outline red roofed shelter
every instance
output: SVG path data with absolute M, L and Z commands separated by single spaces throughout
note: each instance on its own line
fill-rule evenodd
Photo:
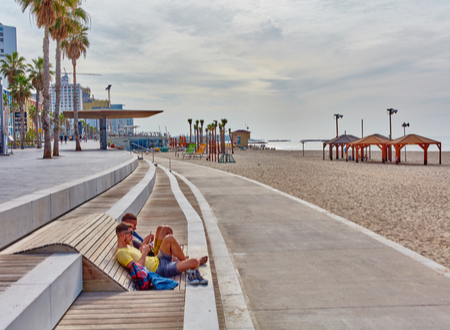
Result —
M 430 145 L 434 144 L 438 147 L 439 151 L 439 163 L 441 166 L 441 142 L 436 141 L 431 139 L 414 134 L 410 134 L 388 142 L 388 145 L 394 146 L 396 154 L 397 163 L 400 163 L 400 152 L 403 147 L 407 145 L 417 145 L 421 147 L 424 151 L 424 165 L 427 165 L 427 161 L 428 149 Z
M 347 148 L 346 157 L 348 161 L 348 151 L 350 147 L 355 148 L 356 152 L 356 156 L 355 159 L 358 163 L 359 156 L 359 152 L 361 149 L 361 161 L 364 161 L 364 150 L 366 150 L 366 156 L 367 154 L 367 148 L 372 145 L 375 145 L 381 149 L 382 153 L 382 158 L 383 164 L 387 160 L 388 156 L 388 148 L 387 143 L 390 142 L 389 138 L 379 134 L 374 134 L 348 143 L 346 147 Z

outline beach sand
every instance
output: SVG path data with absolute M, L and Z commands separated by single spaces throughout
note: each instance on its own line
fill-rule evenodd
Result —
M 237 164 L 220 164 L 197 159 L 185 161 L 212 167 L 240 175 L 260 182 L 316 205 L 333 213 L 343 217 L 408 248 L 449 268 L 450 264 L 450 152 L 442 152 L 442 165 L 438 165 L 438 153 L 429 151 L 428 166 L 423 166 L 423 152 L 407 152 L 408 163 L 400 165 L 382 164 L 377 161 L 360 163 L 351 162 L 322 160 L 322 151 L 305 151 L 305 156 L 299 151 L 248 150 L 235 152 L 234 157 Z M 381 153 L 374 151 L 371 157 L 376 160 L 381 159 Z

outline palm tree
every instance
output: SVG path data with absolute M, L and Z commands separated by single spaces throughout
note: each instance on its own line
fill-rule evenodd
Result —
M 56 69 L 55 92 L 55 111 L 54 132 L 54 136 L 59 136 L 60 126 L 59 116 L 60 112 L 60 102 L 61 80 L 61 41 L 66 39 L 74 30 L 81 22 L 88 24 L 90 19 L 88 14 L 81 8 L 77 6 L 79 0 L 70 0 L 65 6 L 61 6 L 58 11 L 55 23 L 49 30 L 51 36 L 56 42 Z M 59 144 L 54 142 L 53 156 L 59 156 Z M 74 83 L 74 94 L 76 90 L 76 86 Z
M 3 106 L 5 129 L 8 132 L 6 133 L 9 137 L 9 129 L 10 115 L 9 104 L 8 95 L 4 93 L 3 92 L 2 98 L 3 102 Z
M 26 100 L 31 97 L 31 91 L 33 87 L 32 86 L 29 79 L 22 74 L 15 77 L 16 84 L 12 84 L 11 93 L 14 98 L 18 103 L 20 108 L 20 113 L 21 131 L 20 133 L 21 149 L 24 149 L 25 126 L 24 117 L 24 105 Z
M 19 57 L 18 52 L 16 51 L 11 54 L 5 54 L 6 60 L 1 60 L 0 63 L 1 63 L 0 72 L 8 81 L 10 88 L 15 84 L 15 77 L 21 74 L 24 74 L 26 68 L 25 59 L 24 57 Z M 11 111 L 13 118 L 13 139 L 14 137 L 13 147 L 16 148 L 16 143 L 15 120 L 15 103 L 12 97 L 11 107 Z
M 38 59 L 33 59 L 32 61 L 34 65 L 28 64 L 27 72 L 29 73 L 29 77 L 32 85 L 36 91 L 36 107 L 39 108 L 40 100 L 40 94 L 44 87 L 44 59 L 40 57 L 36 58 Z M 38 149 L 42 148 L 41 140 L 41 136 L 38 132 L 39 122 L 39 111 L 37 111 L 35 115 L 36 116 L 35 120 L 36 124 L 36 135 L 39 136 L 37 143 Z M 51 76 L 54 73 L 50 71 Z M 49 64 L 49 68 L 51 68 L 51 64 Z
M 50 98 L 49 89 L 50 83 L 49 50 L 49 28 L 55 24 L 59 8 L 70 3 L 70 0 L 14 0 L 20 5 L 23 13 L 28 7 L 30 10 L 30 14 L 35 17 L 37 26 L 40 28 L 44 27 L 44 41 L 43 45 L 44 57 L 44 67 L 43 108 L 44 115 L 43 118 L 44 139 L 45 141 L 43 158 L 52 158 L 51 150 L 50 126 L 48 121 L 49 105 Z
M 69 34 L 68 38 L 61 42 L 61 47 L 63 50 L 63 55 L 72 60 L 73 70 L 73 91 L 74 89 L 73 97 L 74 115 L 74 119 L 76 143 L 76 151 L 81 151 L 81 147 L 79 139 L 78 124 L 77 94 L 76 91 L 76 61 L 80 58 L 82 54 L 86 57 L 86 53 L 88 48 L 90 44 L 87 35 L 88 28 L 78 23 L 74 28 L 73 32 Z
M 222 127 L 221 132 L 221 153 L 224 154 L 225 152 L 225 135 L 226 129 L 225 127 L 228 121 L 226 120 L 228 119 L 222 119 L 221 122 Z
M 187 120 L 189 121 L 188 122 L 190 126 L 190 142 L 189 142 L 191 145 L 192 141 L 192 118 L 191 118 Z
M 200 129 L 200 144 L 203 144 L 203 129 L 204 121 L 202 118 L 200 121 L 201 126 Z

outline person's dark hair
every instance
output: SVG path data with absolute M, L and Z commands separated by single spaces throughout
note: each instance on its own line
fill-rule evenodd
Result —
M 127 222 L 129 220 L 133 221 L 137 221 L 137 217 L 134 214 L 130 213 L 126 213 L 122 218 L 122 222 Z
M 124 232 L 128 232 L 128 230 L 133 228 L 133 226 L 131 224 L 123 222 L 120 223 L 120 224 L 116 226 L 116 235 L 119 235 Z

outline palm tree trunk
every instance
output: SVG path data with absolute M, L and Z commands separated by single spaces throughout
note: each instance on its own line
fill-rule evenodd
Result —
M 45 33 L 43 50 L 44 52 L 44 77 L 43 100 L 43 114 L 44 144 L 44 148 L 43 159 L 52 158 L 51 141 L 50 131 L 49 114 L 49 103 L 50 99 L 49 90 L 50 81 L 49 66 L 49 27 L 45 25 Z
M 36 112 L 35 116 L 36 130 L 37 148 L 40 149 L 42 148 L 41 139 L 41 137 L 39 131 L 39 112 L 40 114 L 39 108 L 40 94 L 38 89 L 36 89 Z
M 55 87 L 56 97 L 55 101 L 54 122 L 54 130 L 53 128 L 54 133 L 53 156 L 59 156 L 59 139 L 60 129 L 59 124 L 60 124 L 59 120 L 60 110 L 60 101 L 61 79 L 61 42 L 58 38 L 56 41 L 56 70 Z
M 13 120 L 13 149 L 15 149 L 17 148 L 16 141 L 16 132 L 15 115 L 15 105 L 14 98 L 11 98 L 11 106 L 12 112 L 11 112 Z
M 72 60 L 73 68 L 73 99 L 74 119 L 74 124 L 76 143 L 76 151 L 82 151 L 80 144 L 78 126 L 78 114 L 77 103 L 76 82 L 76 60 Z
M 23 104 L 21 104 L 20 107 L 20 118 L 21 128 L 20 135 L 21 149 L 24 149 L 24 115 Z

